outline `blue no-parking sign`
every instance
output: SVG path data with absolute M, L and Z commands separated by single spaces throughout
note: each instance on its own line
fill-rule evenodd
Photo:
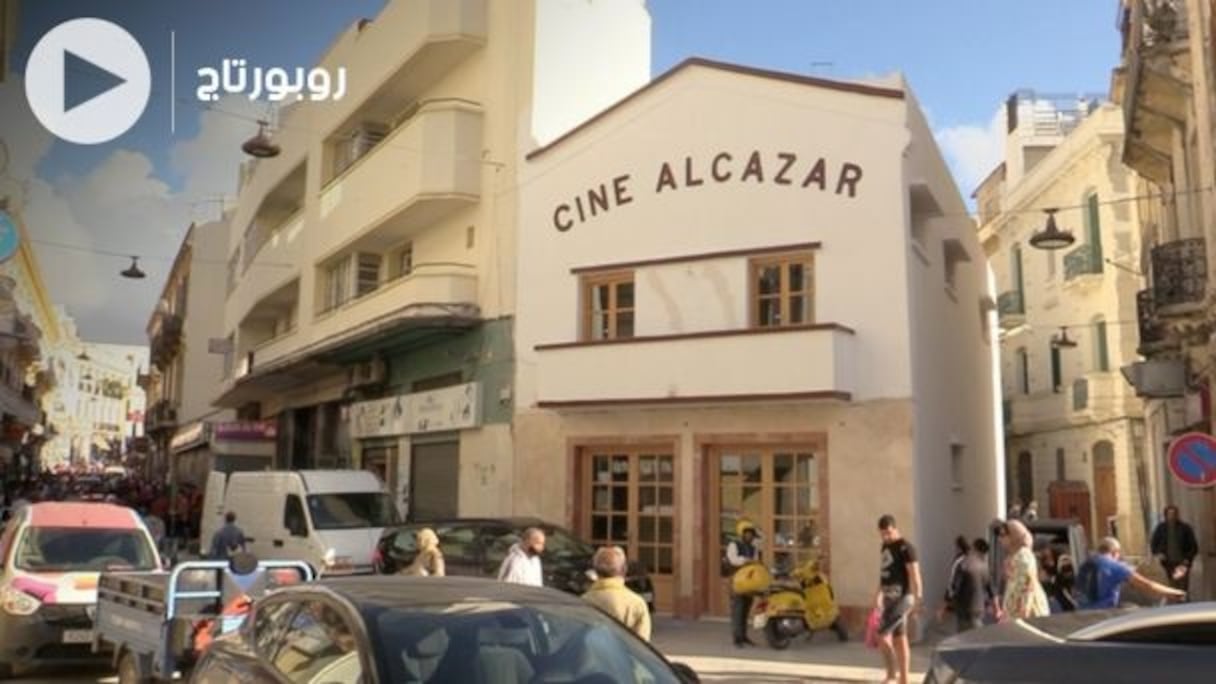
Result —
M 1168 453 L 1168 464 L 1171 471 L 1178 480 L 1187 485 L 1194 487 L 1209 487 L 1216 484 L 1216 439 L 1209 435 L 1201 433 L 1189 433 L 1176 438 L 1170 446 Z
M 4 263 L 13 257 L 17 252 L 19 245 L 19 236 L 16 225 L 12 218 L 7 212 L 0 210 L 0 263 Z

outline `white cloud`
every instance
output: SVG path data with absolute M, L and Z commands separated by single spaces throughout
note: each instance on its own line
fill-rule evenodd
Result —
M 35 170 L 54 142 L 29 113 L 20 79 L 14 78 L 0 87 L 0 121 L 4 121 L 3 139 L 10 151 L 5 186 L 19 188 L 22 213 L 53 302 L 64 306 L 76 320 L 81 337 L 94 342 L 146 343 L 145 327 L 186 228 L 192 220 L 206 220 L 216 215 L 216 206 L 197 201 L 234 193 L 240 144 L 257 127 L 244 119 L 210 112 L 204 113 L 197 137 L 175 143 L 170 151 L 171 164 L 184 178 L 183 190 L 176 192 L 158 176 L 151 160 L 141 152 L 118 148 L 86 174 L 55 179 L 53 183 L 38 177 Z M 96 250 L 143 256 L 141 266 L 149 275 L 145 281 L 130 281 L 117 275 L 129 263 L 125 258 L 96 254 Z M 72 250 L 55 244 L 77 246 Z M 231 111 L 240 104 L 224 106 Z
M 978 185 L 1004 159 L 1004 144 L 1005 136 L 1003 111 L 998 111 L 986 125 L 967 124 L 942 128 L 935 131 L 935 136 L 951 168 L 964 196 L 968 196 Z

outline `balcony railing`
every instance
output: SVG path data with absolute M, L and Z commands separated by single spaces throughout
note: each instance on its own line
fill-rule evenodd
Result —
M 1139 339 L 1139 345 L 1141 349 L 1167 341 L 1168 337 L 1165 326 L 1158 322 L 1153 289 L 1139 291 L 1136 296 Z
M 1102 256 L 1100 247 L 1091 243 L 1085 243 L 1067 253 L 1064 257 L 1064 264 L 1065 280 L 1070 281 L 1085 275 L 1101 274 L 1103 270 Z
M 1153 298 L 1156 311 L 1162 315 L 1169 315 L 1169 308 L 1203 303 L 1206 291 L 1207 272 L 1205 240 L 1201 238 L 1189 238 L 1166 243 L 1153 248 L 1151 253 Z
M 997 305 L 999 325 L 1004 328 L 1013 327 L 1024 321 L 1025 313 L 1025 305 L 1023 293 L 1017 289 L 999 294 Z

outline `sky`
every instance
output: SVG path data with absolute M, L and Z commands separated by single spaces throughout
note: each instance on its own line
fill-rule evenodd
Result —
M 221 198 L 233 196 L 241 142 L 253 134 L 266 106 L 235 97 L 208 109 L 182 92 L 197 82 L 196 70 L 230 57 L 247 58 L 251 64 L 312 66 L 341 32 L 361 18 L 376 16 L 385 0 L 24 0 L 12 75 L 0 88 L 0 136 L 9 150 L 6 175 L 23 183 L 24 217 L 54 302 L 65 305 L 86 341 L 145 344 L 145 326 L 184 232 L 190 223 L 218 217 Z M 1026 87 L 1051 95 L 1105 92 L 1119 55 L 1115 0 L 746 0 L 647 0 L 652 19 L 652 73 L 659 74 L 691 55 L 837 79 L 869 78 L 903 71 L 927 115 L 964 196 L 1000 161 L 999 107 L 1011 91 Z M 153 93 L 147 112 L 130 132 L 109 144 L 83 147 L 55 140 L 34 122 L 25 103 L 20 75 L 29 52 L 42 34 L 63 20 L 92 15 L 120 23 L 143 44 L 153 68 Z M 148 279 L 137 282 L 116 277 L 131 255 L 139 255 Z M 168 90 L 171 35 L 176 44 L 178 96 L 175 108 Z

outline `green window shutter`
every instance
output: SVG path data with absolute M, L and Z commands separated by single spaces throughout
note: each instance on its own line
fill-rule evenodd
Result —
M 1110 370 L 1110 366 L 1107 335 L 1107 323 L 1104 321 L 1095 322 L 1095 356 L 1096 370 L 1105 372 Z

